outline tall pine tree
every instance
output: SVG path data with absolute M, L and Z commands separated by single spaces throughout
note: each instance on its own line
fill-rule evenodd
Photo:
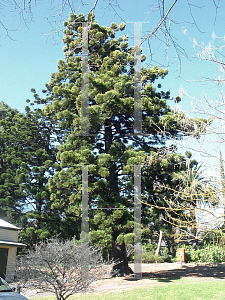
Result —
M 11 222 L 12 214 L 19 213 L 18 201 L 24 194 L 15 181 L 16 171 L 18 167 L 18 163 L 16 159 L 14 159 L 14 155 L 17 152 L 13 150 L 12 143 L 5 131 L 4 124 L 12 124 L 13 117 L 17 114 L 19 110 L 13 109 L 4 102 L 0 102 L 0 218 L 6 219 Z
M 185 122 L 184 114 L 175 113 L 168 105 L 167 101 L 170 97 L 170 93 L 161 91 L 161 85 L 155 82 L 167 75 L 168 71 L 155 67 L 151 69 L 143 68 L 141 73 L 142 77 L 141 95 L 142 99 L 142 129 L 143 135 L 133 135 L 133 128 L 134 117 L 133 113 L 134 99 L 134 47 L 128 47 L 127 36 L 115 38 L 116 32 L 125 28 L 125 23 L 118 26 L 114 23 L 109 27 L 99 25 L 95 20 L 93 14 L 89 14 L 87 19 L 81 14 L 77 16 L 71 12 L 69 20 L 63 24 L 66 26 L 64 41 L 65 60 L 58 61 L 58 72 L 52 74 L 50 82 L 46 86 L 46 99 L 41 99 L 35 94 L 37 103 L 47 104 L 44 110 L 45 115 L 54 121 L 56 133 L 60 138 L 57 158 L 60 170 L 49 180 L 49 187 L 51 203 L 51 209 L 58 213 L 59 217 L 64 220 L 74 218 L 80 221 L 81 211 L 82 179 L 82 165 L 89 165 L 89 208 L 99 206 L 100 210 L 89 210 L 90 224 L 90 242 L 99 244 L 106 247 L 111 247 L 113 258 L 122 260 L 120 264 L 115 267 L 120 275 L 131 273 L 127 263 L 125 244 L 133 235 L 133 212 L 126 208 L 133 207 L 134 165 L 146 164 L 159 147 L 164 147 L 167 140 L 171 138 L 180 138 L 194 130 L 194 121 Z M 172 180 L 169 171 L 179 169 L 179 160 L 175 153 L 170 160 L 165 158 L 159 161 L 153 160 L 156 166 L 144 167 L 142 171 L 142 190 L 145 201 L 163 206 L 163 194 L 154 190 L 154 181 Z M 89 104 L 89 136 L 82 136 L 82 118 L 82 22 L 87 22 L 89 27 L 88 35 L 89 67 L 89 92 L 88 96 Z M 121 208 L 104 211 L 104 207 Z M 76 226 L 74 222 L 74 234 Z M 146 57 L 142 56 L 143 62 Z
M 43 118 L 42 111 L 39 109 L 32 111 L 27 106 L 25 115 L 8 109 L 6 114 L 6 109 L 0 114 L 4 116 L 0 123 L 1 128 L 0 137 L 1 141 L 0 150 L 1 155 L 0 168 L 0 202 L 1 206 L 0 211 L 2 217 L 16 223 L 22 228 L 21 235 L 21 239 L 29 245 L 37 244 L 39 240 L 48 237 L 54 226 L 49 226 L 49 221 L 53 221 L 49 214 L 49 192 L 46 185 L 54 170 L 55 157 L 56 151 L 50 140 L 51 133 L 51 125 L 47 120 Z

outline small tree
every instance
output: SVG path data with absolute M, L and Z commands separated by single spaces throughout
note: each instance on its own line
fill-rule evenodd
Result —
M 16 273 L 18 278 L 25 287 L 32 287 L 42 291 L 47 291 L 54 292 L 57 300 L 64 300 L 75 293 L 80 292 L 87 291 L 91 283 L 102 277 L 106 272 L 106 265 L 103 260 L 100 248 L 94 246 L 90 247 L 87 243 L 77 244 L 74 239 L 72 240 L 60 241 L 57 237 L 40 243 L 35 250 L 28 250 L 27 254 L 22 257 L 18 260 L 17 271 Z

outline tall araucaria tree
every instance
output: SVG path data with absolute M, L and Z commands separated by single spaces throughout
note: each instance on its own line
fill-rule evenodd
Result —
M 170 96 L 169 92 L 163 92 L 159 83 L 155 89 L 153 86 L 159 78 L 163 79 L 169 71 L 156 68 L 150 69 L 143 68 L 141 72 L 142 78 L 141 96 L 142 100 L 142 131 L 144 135 L 133 135 L 133 128 L 134 115 L 133 111 L 134 101 L 134 47 L 128 47 L 127 36 L 115 38 L 116 32 L 125 28 L 123 22 L 119 27 L 114 23 L 109 27 L 99 25 L 95 20 L 93 14 L 89 14 L 87 19 L 82 15 L 77 16 L 71 12 L 69 20 L 63 24 L 66 26 L 64 41 L 65 59 L 58 62 L 58 72 L 52 74 L 50 82 L 46 86 L 46 99 L 40 99 L 36 94 L 36 102 L 46 104 L 44 111 L 45 115 L 54 120 L 57 130 L 56 134 L 60 134 L 61 140 L 57 157 L 61 168 L 49 181 L 51 208 L 58 212 L 59 216 L 65 220 L 70 216 L 81 216 L 82 165 L 89 165 L 89 207 L 100 207 L 125 208 L 112 210 L 90 210 L 90 242 L 99 244 L 103 246 L 111 247 L 113 258 L 122 261 L 116 266 L 119 275 L 131 273 L 126 256 L 125 242 L 133 235 L 133 212 L 126 209 L 133 206 L 133 169 L 130 165 L 145 164 L 151 154 L 156 151 L 158 147 L 165 146 L 166 141 L 171 138 L 180 138 L 194 129 L 194 120 L 184 123 L 184 114 L 178 114 L 171 110 L 167 103 Z M 81 132 L 82 72 L 82 22 L 88 22 L 89 79 L 89 136 L 82 136 Z M 142 185 L 146 201 L 164 203 L 161 197 L 155 194 L 151 197 L 154 179 L 161 178 L 170 164 L 165 160 L 161 162 L 164 172 L 154 172 L 151 177 L 151 169 L 142 173 Z M 144 54 L 141 60 L 145 60 Z
M 41 240 L 53 234 L 55 225 L 55 221 L 60 221 L 53 218 L 55 214 L 51 212 L 49 205 L 49 192 L 46 185 L 49 178 L 55 170 L 54 165 L 56 158 L 56 150 L 50 139 L 52 132 L 51 133 L 52 124 L 45 118 L 44 118 L 40 109 L 35 109 L 33 112 L 27 105 L 25 114 L 20 113 L 7 107 L 5 104 L 0 112 L 3 118 L 0 122 L 0 138 L 1 142 L 0 147 L 0 216 L 13 222 L 21 227 L 20 238 L 28 245 L 35 245 Z
M 23 196 L 23 192 L 15 181 L 16 172 L 18 165 L 17 160 L 14 158 L 15 150 L 13 154 L 13 149 L 11 140 L 5 135 L 4 128 L 3 124 L 11 124 L 13 117 L 19 112 L 15 109 L 13 109 L 4 102 L 0 102 L 0 218 L 6 219 L 10 221 L 12 213 L 18 213 L 18 201 Z

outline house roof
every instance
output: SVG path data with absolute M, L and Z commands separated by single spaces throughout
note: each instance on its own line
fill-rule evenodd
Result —
M 8 246 L 12 246 L 21 247 L 25 247 L 26 245 L 22 243 L 10 241 L 6 241 L 0 240 L 0 247 L 1 245 Z
M 19 228 L 1 219 L 0 220 L 0 228 L 3 228 L 15 230 L 19 230 Z

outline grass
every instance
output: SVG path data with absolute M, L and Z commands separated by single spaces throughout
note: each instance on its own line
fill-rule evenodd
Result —
M 155 280 L 157 283 L 150 286 L 144 286 L 141 288 L 130 289 L 125 291 L 114 291 L 88 294 L 84 295 L 78 294 L 70 297 L 69 300 L 116 300 L 131 299 L 129 300 L 138 299 L 165 300 L 225 300 L 225 284 L 224 280 L 212 281 L 203 281 L 197 279 L 189 278 L 173 280 L 169 282 L 161 280 Z M 55 300 L 55 297 L 39 297 L 32 300 Z

